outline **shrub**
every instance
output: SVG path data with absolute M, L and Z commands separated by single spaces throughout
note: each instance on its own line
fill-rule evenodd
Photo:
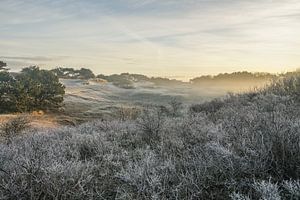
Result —
M 141 112 L 142 111 L 138 108 L 123 107 L 119 107 L 121 108 L 118 108 L 115 115 L 116 115 L 116 118 L 122 120 L 120 121 L 133 120 L 137 119 Z
M 260 199 L 267 200 L 273 200 L 290 199 L 294 200 L 295 199 L 299 199 L 300 195 L 300 185 L 298 179 L 296 182 L 295 180 L 285 181 L 281 184 L 271 182 L 270 178 L 268 181 L 264 180 L 258 181 L 254 181 L 253 185 L 252 186 L 254 190 L 252 196 Z M 246 200 L 251 199 L 247 196 L 235 192 L 231 194 L 231 198 L 234 200 Z
M 137 126 L 140 128 L 141 132 L 141 136 L 143 141 L 148 144 L 160 142 L 160 132 L 162 128 L 164 121 L 164 114 L 161 109 L 157 108 L 146 108 L 138 119 L 137 122 Z
M 258 192 L 261 197 L 261 199 L 268 200 L 281 200 L 280 194 L 279 187 L 277 183 L 271 183 L 271 181 L 264 181 L 264 180 L 260 182 L 254 182 L 253 187 L 254 188 L 256 192 Z
M 299 199 L 300 197 L 300 181 L 298 180 L 291 180 L 287 181 L 284 181 L 283 186 L 286 191 L 287 189 L 287 192 L 286 197 L 290 199 Z
M 175 98 L 174 98 L 168 103 L 169 107 L 169 114 L 173 117 L 177 117 L 181 115 L 181 112 L 183 108 L 183 103 L 177 99 Z
M 20 115 L 9 120 L 3 124 L 1 126 L 1 134 L 5 139 L 8 143 L 9 142 L 13 139 L 12 138 L 18 135 L 28 128 L 30 127 L 30 123 L 31 121 L 29 117 L 25 115 Z
M 276 81 L 275 81 L 268 87 L 263 90 L 263 92 L 268 93 L 270 93 L 282 96 L 292 96 L 296 101 L 300 102 L 300 78 L 299 74 L 297 75 L 293 75 L 286 78 L 282 78 Z
M 238 193 L 234 193 L 230 195 L 231 199 L 234 200 L 249 200 L 251 199 L 247 196 L 242 195 Z
M 298 103 L 292 95 L 284 95 L 274 92 L 270 89 L 253 93 L 230 95 L 225 99 L 210 103 L 203 104 L 200 112 L 189 114 L 185 112 L 176 117 L 170 116 L 166 110 L 159 107 L 147 107 L 137 119 L 123 120 L 97 121 L 91 122 L 74 127 L 63 127 L 58 129 L 39 132 L 31 131 L 20 137 L 12 138 L 10 144 L 0 143 L 0 199 L 165 199 L 232 199 L 237 200 L 260 199 L 272 200 L 277 199 L 299 199 L 300 149 L 300 113 Z
M 195 113 L 199 113 L 204 112 L 206 114 L 211 114 L 215 113 L 224 106 L 225 103 L 222 100 L 216 99 L 202 104 L 198 104 L 190 106 L 190 112 Z

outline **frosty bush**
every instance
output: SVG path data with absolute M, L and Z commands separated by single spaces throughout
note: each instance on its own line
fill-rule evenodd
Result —
M 299 199 L 299 194 L 300 188 L 299 181 L 289 180 L 290 181 L 285 181 L 280 185 L 277 183 L 272 182 L 270 178 L 268 181 L 264 180 L 260 181 L 255 181 L 252 185 L 253 189 L 254 189 L 252 197 L 254 198 L 255 197 L 264 200 L 273 200 L 290 199 L 294 200 L 295 199 Z M 231 194 L 231 199 L 236 200 L 244 200 L 251 199 L 247 196 L 235 192 Z
M 18 135 L 23 131 L 30 127 L 30 123 L 31 121 L 29 117 L 25 115 L 22 115 L 15 117 L 0 125 L 0 134 L 9 144 L 13 137 L 14 137 Z
M 260 199 L 270 200 L 285 199 L 299 199 L 300 149 L 300 108 L 296 98 L 286 90 L 282 94 L 274 85 L 267 89 L 245 94 L 236 94 L 230 95 L 226 98 L 191 107 L 189 112 L 183 112 L 179 115 L 170 115 L 163 109 L 159 107 L 150 107 L 145 109 L 137 119 L 124 117 L 109 121 L 94 121 L 75 127 L 64 127 L 57 130 L 50 130 L 42 132 L 28 131 L 20 137 L 12 138 L 10 144 L 0 142 L 0 199 L 142 199 L 232 199 L 237 200 Z
M 231 199 L 234 200 L 249 200 L 251 199 L 247 196 L 242 195 L 238 193 L 234 193 L 230 195 Z
M 175 98 L 174 98 L 168 103 L 169 107 L 169 114 L 173 117 L 177 117 L 181 115 L 182 107 L 183 109 L 183 104 L 179 99 Z
M 117 109 L 116 114 L 116 118 L 117 118 L 123 121 L 130 120 L 132 120 L 137 119 L 140 114 L 140 112 L 141 112 L 139 108 L 122 107 L 121 107 Z
M 277 183 L 271 183 L 271 181 L 264 181 L 264 180 L 260 182 L 254 182 L 253 187 L 259 194 L 261 196 L 260 199 L 265 200 L 279 200 L 281 199 L 280 194 L 279 187 Z
M 143 141 L 148 144 L 155 143 L 159 142 L 160 138 L 160 132 L 162 128 L 164 121 L 164 114 L 161 109 L 157 108 L 146 108 L 141 115 L 137 121 L 137 125 L 141 131 L 142 142 Z
M 289 197 L 291 199 L 299 199 L 300 197 L 300 181 L 298 180 L 287 180 L 289 181 L 284 181 L 283 185 L 284 189 L 286 189 L 287 192 L 286 197 Z

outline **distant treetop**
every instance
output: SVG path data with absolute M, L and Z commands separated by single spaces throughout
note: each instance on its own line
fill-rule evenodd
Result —
M 8 70 L 7 65 L 8 64 L 2 61 L 0 61 L 0 70 Z
M 52 70 L 51 71 L 60 78 L 71 79 L 86 79 L 95 78 L 95 76 L 93 72 L 89 69 L 85 68 L 80 68 L 82 69 L 77 70 L 73 68 L 65 68 L 59 67 Z
M 245 71 L 241 72 L 227 73 L 223 73 L 213 76 L 209 75 L 197 77 L 193 79 L 190 80 L 191 83 L 196 84 L 201 84 L 210 83 L 215 82 L 213 83 L 224 82 L 228 82 L 239 81 L 243 82 L 256 81 L 267 81 L 273 79 L 277 77 L 277 75 L 269 73 L 262 73 L 256 72 L 258 73 L 253 73 Z

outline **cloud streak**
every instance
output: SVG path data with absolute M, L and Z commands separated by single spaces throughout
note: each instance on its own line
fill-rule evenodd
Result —
M 30 57 L 22 57 L 18 56 L 20 57 L 14 56 L 0 56 L 0 59 L 13 60 L 19 60 L 28 61 L 39 62 L 44 61 L 46 62 L 51 61 L 55 61 L 64 59 L 67 57 L 51 57 L 53 58 L 40 56 Z
M 240 70 L 261 71 L 282 71 L 299 67 L 300 63 L 300 58 L 297 53 L 300 49 L 299 37 L 300 33 L 300 2 L 295 0 L 196 0 L 117 0 L 113 1 L 99 0 L 89 0 L 85 1 L 77 0 L 1 0 L 0 5 L 0 59 L 9 60 L 11 64 L 20 62 L 40 64 L 49 68 L 55 65 L 73 66 L 78 67 L 85 65 L 92 68 L 98 73 L 115 73 L 127 71 L 152 75 L 187 75 L 215 73 L 219 72 Z M 130 57 L 133 61 L 125 60 Z

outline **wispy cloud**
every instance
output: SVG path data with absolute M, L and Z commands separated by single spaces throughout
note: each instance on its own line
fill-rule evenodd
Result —
M 14 0 L 1 0 L 0 5 L 0 58 L 9 61 L 12 66 L 19 62 L 40 64 L 46 67 L 52 67 L 56 65 L 79 66 L 86 65 L 94 68 L 97 73 L 113 73 L 126 71 L 156 75 L 177 75 L 199 73 L 210 73 L 239 70 L 242 66 L 252 71 L 280 71 L 285 70 L 285 66 L 292 68 L 299 66 L 300 58 L 296 52 L 300 52 L 300 43 L 299 39 L 300 31 L 300 2 L 296 0 L 184 0 L 116 0 L 112 1 L 102 0 Z
M 67 58 L 65 57 L 61 57 L 63 56 L 57 57 L 52 57 L 36 56 L 32 57 L 12 56 L 0 56 L 0 59 L 12 60 L 16 60 L 31 61 L 35 62 L 35 61 L 39 62 L 43 61 L 47 62 L 48 61 L 56 61 L 61 60 Z

